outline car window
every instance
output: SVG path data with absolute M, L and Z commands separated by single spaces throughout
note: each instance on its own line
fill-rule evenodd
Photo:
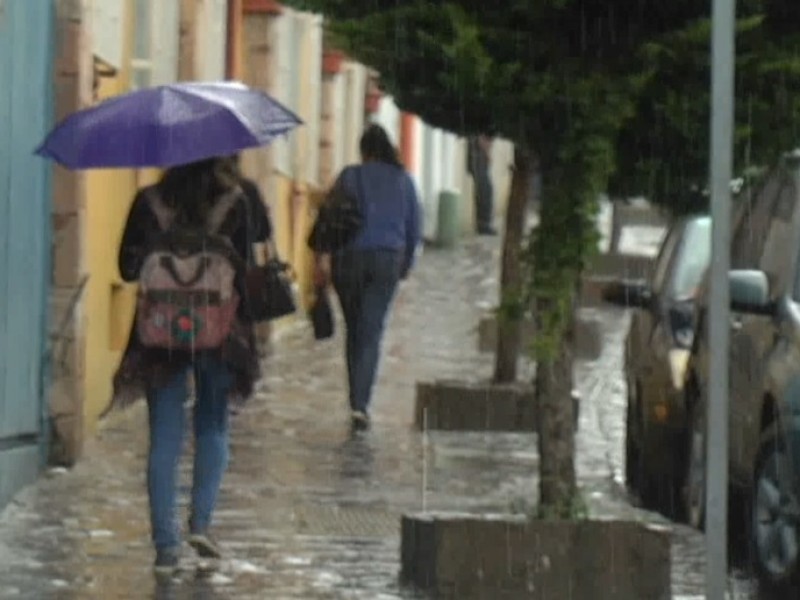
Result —
M 654 292 L 658 293 L 662 290 L 670 263 L 680 238 L 680 227 L 674 227 L 669 232 L 661 248 L 655 264 L 651 286 Z
M 676 299 L 687 299 L 695 297 L 709 263 L 711 254 L 711 218 L 704 217 L 690 221 L 686 226 L 678 257 L 673 271 L 670 295 Z
M 767 274 L 770 280 L 771 287 L 776 294 L 782 294 L 786 292 L 792 278 L 793 272 L 794 255 L 789 249 L 794 247 L 796 236 L 792 220 L 796 207 L 797 191 L 791 178 L 783 178 L 781 187 L 777 195 L 758 267 Z
M 763 186 L 752 197 L 743 198 L 735 229 L 732 236 L 731 253 L 731 266 L 735 269 L 752 269 L 757 267 L 761 258 L 775 204 L 781 188 L 781 181 L 780 172 L 776 171 L 768 177 Z

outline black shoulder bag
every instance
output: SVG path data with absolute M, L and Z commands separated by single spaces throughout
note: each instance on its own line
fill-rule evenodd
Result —
M 363 222 L 363 216 L 358 195 L 364 202 L 364 194 L 361 170 L 357 166 L 355 175 L 359 192 L 355 196 L 346 192 L 341 182 L 333 187 L 319 209 L 318 215 L 308 240 L 308 247 L 318 253 L 331 253 L 339 251 L 351 243 L 361 229 Z
M 290 265 L 280 259 L 276 247 L 271 238 L 268 241 L 269 257 L 265 265 L 256 265 L 252 255 L 253 240 L 251 235 L 252 229 L 252 217 L 248 199 L 244 198 L 247 211 L 247 237 L 248 267 L 245 277 L 245 285 L 249 307 L 253 320 L 257 322 L 273 320 L 292 314 L 296 311 L 296 306 L 292 284 L 292 270 Z

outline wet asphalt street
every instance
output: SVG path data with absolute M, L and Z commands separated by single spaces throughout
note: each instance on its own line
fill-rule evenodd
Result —
M 258 394 L 232 421 L 232 464 L 224 482 L 214 530 L 228 556 L 214 573 L 188 561 L 180 577 L 163 584 L 153 578 L 145 486 L 146 421 L 143 405 L 111 417 L 88 447 L 86 457 L 72 472 L 48 472 L 36 486 L 23 491 L 0 517 L 0 599 L 306 599 L 409 599 L 418 597 L 398 585 L 400 514 L 421 509 L 478 512 L 519 510 L 536 499 L 537 456 L 535 436 L 518 434 L 419 433 L 412 428 L 415 382 L 435 378 L 489 378 L 492 358 L 477 352 L 477 325 L 480 314 L 495 304 L 499 239 L 471 240 L 455 251 L 426 250 L 416 274 L 401 287 L 387 335 L 384 362 L 375 396 L 373 430 L 355 439 L 349 433 L 340 324 L 335 340 L 317 344 L 304 324 L 277 340 Z M 633 508 L 622 487 L 625 393 L 621 370 L 621 344 L 629 318 L 622 311 L 592 311 L 603 323 L 604 351 L 599 360 L 577 364 L 577 381 L 583 397 L 576 466 L 593 515 L 667 522 L 661 517 Z M 703 597 L 703 537 L 687 528 L 674 525 L 673 595 L 682 599 Z M 746 574 L 731 577 L 732 598 L 757 598 Z M 189 451 L 182 465 L 184 490 L 189 490 Z

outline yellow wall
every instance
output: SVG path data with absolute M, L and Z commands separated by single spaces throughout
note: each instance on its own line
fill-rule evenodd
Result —
M 313 212 L 310 200 L 310 191 L 307 185 L 295 182 L 285 175 L 276 174 L 267 201 L 270 206 L 270 214 L 273 224 L 275 241 L 281 258 L 291 264 L 296 276 L 300 295 L 298 299 L 298 313 L 295 317 L 302 317 L 310 306 L 313 257 L 306 244 L 313 218 Z
M 95 428 L 98 416 L 108 404 L 112 390 L 111 381 L 121 355 L 127 341 L 135 299 L 135 288 L 120 281 L 117 266 L 117 255 L 123 227 L 136 187 L 136 175 L 133 170 L 92 170 L 87 177 L 86 241 L 87 245 L 86 259 L 89 276 L 85 300 L 86 352 L 86 369 L 84 378 L 84 416 L 86 433 L 91 435 Z M 99 94 L 102 99 L 124 92 L 121 78 L 103 80 Z
M 98 416 L 108 405 L 112 391 L 112 379 L 127 341 L 135 305 L 135 287 L 122 282 L 118 274 L 117 259 L 120 239 L 131 203 L 137 187 L 142 181 L 136 171 L 119 169 L 90 170 L 87 177 L 86 204 L 86 264 L 89 275 L 85 299 L 85 328 L 86 332 L 84 390 L 84 428 L 87 436 L 91 436 L 96 429 Z M 118 75 L 110 78 L 101 78 L 97 101 L 124 93 L 129 89 L 129 70 L 123 66 Z M 125 0 L 124 15 L 127 26 L 123 43 L 123 65 L 128 64 L 133 42 L 133 7 L 130 0 Z

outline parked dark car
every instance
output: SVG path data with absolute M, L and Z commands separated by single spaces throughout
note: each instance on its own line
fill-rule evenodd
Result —
M 629 490 L 638 496 L 643 507 L 660 510 L 672 516 L 681 505 L 680 498 L 684 468 L 678 450 L 682 448 L 686 425 L 683 396 L 685 372 L 695 332 L 695 296 L 709 263 L 711 242 L 711 220 L 706 214 L 677 220 L 669 229 L 658 254 L 651 279 L 644 282 L 618 282 L 609 286 L 604 296 L 609 301 L 620 306 L 635 307 L 626 341 L 624 366 L 628 392 L 626 448 L 626 479 Z
M 733 270 L 730 275 L 732 307 L 730 343 L 730 371 L 729 462 L 732 532 L 744 525 L 750 541 L 753 566 L 763 586 L 796 593 L 800 580 L 799 496 L 800 454 L 800 262 L 800 162 L 789 158 L 771 173 L 752 200 L 742 203 L 732 235 L 731 258 Z M 688 422 L 684 503 L 689 523 L 702 528 L 705 517 L 706 420 L 708 395 L 709 346 L 705 335 L 697 337 L 687 371 L 686 397 Z M 701 323 L 706 321 L 707 293 L 702 294 L 698 302 Z

